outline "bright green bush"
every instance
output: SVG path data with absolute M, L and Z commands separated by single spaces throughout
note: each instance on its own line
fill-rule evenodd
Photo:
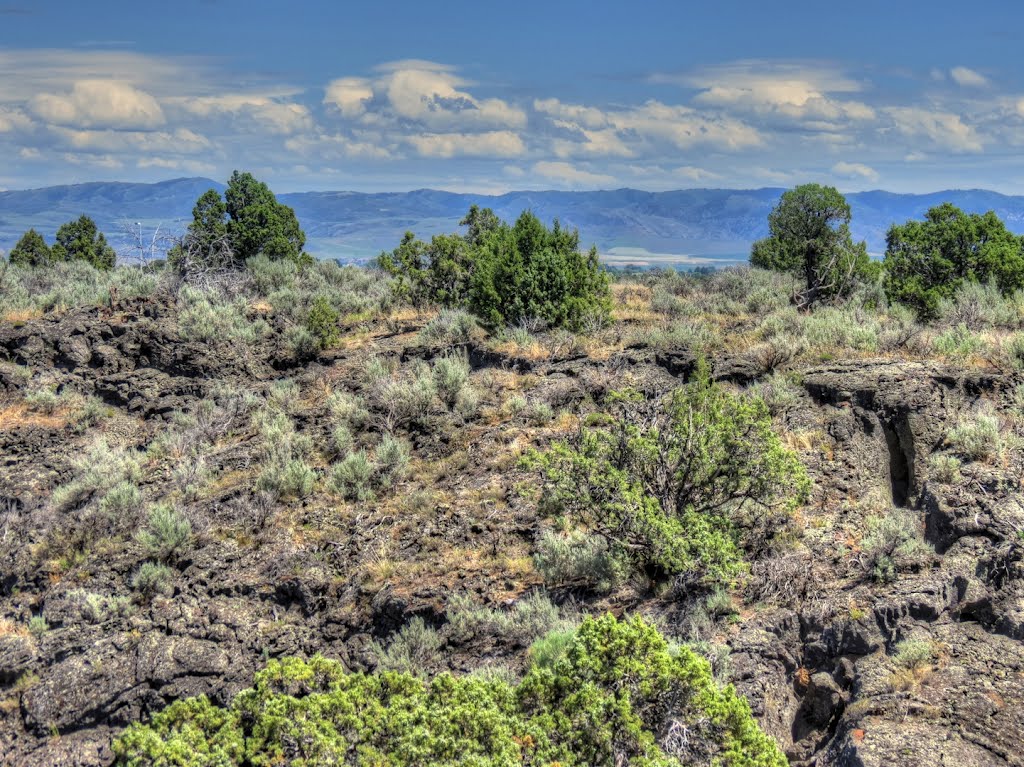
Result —
M 459 395 L 469 379 L 470 367 L 466 354 L 452 353 L 443 355 L 434 361 L 432 367 L 432 373 L 435 386 L 438 396 L 450 409 L 454 407 Z
M 493 329 L 535 319 L 550 326 L 577 329 L 594 321 L 602 323 L 609 319 L 611 306 L 608 278 L 599 263 L 596 248 L 586 253 L 580 252 L 578 231 L 562 229 L 557 219 L 550 230 L 531 212 L 524 212 L 512 227 L 504 223 L 489 210 L 473 206 L 461 223 L 469 227 L 466 235 L 438 235 L 427 245 L 408 232 L 395 250 L 380 255 L 376 264 L 396 280 L 396 291 L 403 297 L 417 304 L 436 303 L 446 307 L 467 308 Z
M 968 214 L 948 203 L 928 209 L 924 221 L 911 221 L 891 227 L 887 235 L 887 248 L 885 256 L 886 289 L 890 299 L 905 303 L 915 308 L 923 319 L 929 320 L 938 317 L 942 300 L 951 298 L 967 283 L 992 281 L 1005 296 L 1024 287 L 1024 242 L 1008 230 L 995 213 Z
M 672 394 L 653 415 L 640 394 L 619 395 L 618 417 L 611 428 L 583 428 L 573 443 L 558 443 L 544 455 L 532 457 L 542 466 L 546 478 L 545 497 L 553 512 L 563 513 L 589 532 L 605 539 L 614 558 L 627 558 L 636 568 L 706 584 L 732 581 L 744 570 L 742 547 L 758 552 L 787 520 L 790 511 L 809 496 L 810 479 L 794 453 L 781 445 L 764 402 L 756 397 L 734 394 L 711 381 L 706 364 L 701 363 L 693 381 Z
M 325 295 L 318 295 L 314 299 L 308 313 L 304 328 L 316 339 L 320 349 L 327 349 L 337 344 L 340 338 L 338 326 L 339 315 Z
M 549 641 L 518 686 L 497 674 L 457 677 L 443 673 L 429 682 L 405 673 L 347 674 L 338 663 L 322 658 L 274 660 L 256 676 L 254 687 L 238 695 L 227 709 L 216 706 L 204 697 L 176 702 L 154 717 L 149 725 L 133 724 L 114 744 L 118 764 L 134 767 L 221 765 L 341 765 L 405 767 L 508 767 L 558 764 L 562 767 L 678 767 L 682 764 L 715 764 L 724 767 L 784 767 L 787 761 L 773 741 L 757 727 L 747 703 L 730 687 L 717 687 L 707 662 L 685 647 L 670 646 L 655 629 L 639 619 L 619 621 L 611 616 L 587 619 L 574 634 Z

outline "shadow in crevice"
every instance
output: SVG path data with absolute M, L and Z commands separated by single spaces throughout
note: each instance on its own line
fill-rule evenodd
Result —
M 907 507 L 910 499 L 913 483 L 913 478 L 911 464 L 899 434 L 892 426 L 882 421 L 882 428 L 889 456 L 888 471 L 893 504 L 903 508 Z

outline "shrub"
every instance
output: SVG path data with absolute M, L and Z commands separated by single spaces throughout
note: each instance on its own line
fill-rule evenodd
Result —
M 1020 318 L 1012 301 L 1004 297 L 995 282 L 991 281 L 983 283 L 969 281 L 961 284 L 952 297 L 947 299 L 941 299 L 938 304 L 937 313 L 940 320 L 951 327 L 962 325 L 975 332 L 988 327 L 1016 327 Z
M 468 381 L 470 373 L 469 361 L 464 353 L 444 354 L 433 362 L 432 372 L 435 388 L 440 399 L 452 410 L 459 395 Z
M 985 341 L 968 329 L 966 325 L 960 324 L 941 333 L 932 340 L 932 347 L 936 354 L 959 359 L 965 359 L 981 352 L 985 349 Z
M 966 213 L 948 203 L 928 209 L 924 221 L 909 221 L 905 224 L 892 226 L 888 232 L 885 258 L 886 290 L 891 300 L 902 302 L 914 307 L 923 319 L 930 320 L 938 316 L 942 299 L 950 298 L 967 283 L 993 281 L 1001 293 L 1007 295 L 1024 286 L 1024 250 L 1018 237 L 1007 230 L 1002 221 L 991 211 L 982 215 Z
M 378 478 L 377 483 L 379 487 L 390 487 L 404 479 L 407 473 L 410 459 L 410 446 L 404 441 L 396 438 L 390 434 L 385 434 L 375 451 L 375 467 Z
M 305 329 L 315 338 L 320 349 L 327 349 L 337 344 L 340 339 L 340 335 L 337 325 L 339 318 L 339 314 L 331 305 L 327 297 L 319 294 L 314 300 L 309 310 L 305 325 Z
M 732 394 L 711 381 L 707 365 L 701 363 L 692 382 L 674 392 L 654 415 L 645 411 L 644 398 L 636 393 L 618 394 L 619 416 L 611 429 L 582 429 L 573 443 L 557 443 L 547 454 L 534 456 L 545 472 L 547 501 L 586 529 L 605 539 L 615 556 L 627 558 L 637 568 L 707 584 L 733 580 L 743 571 L 741 543 L 758 552 L 786 521 L 790 511 L 809 497 L 810 479 L 794 453 L 783 446 L 772 428 L 771 416 L 760 398 Z
M 285 345 L 289 352 L 296 360 L 303 361 L 315 358 L 322 347 L 320 341 L 314 333 L 304 326 L 293 326 L 286 329 L 284 337 Z
M 998 416 L 994 413 L 983 409 L 970 416 L 962 416 L 957 425 L 947 433 L 946 441 L 955 453 L 970 461 L 987 461 L 994 460 L 1002 453 L 1004 445 L 1000 430 Z
M 467 595 L 454 596 L 448 603 L 448 625 L 454 637 L 463 641 L 479 635 L 497 636 L 515 642 L 528 644 L 563 623 L 560 617 L 558 608 L 542 593 L 534 592 L 516 601 L 508 611 L 475 605 L 472 598 Z
M 109 517 L 114 520 L 133 515 L 140 507 L 142 503 L 142 494 L 136 485 L 129 481 L 122 481 L 113 487 L 103 498 L 100 503 L 100 510 Z
M 566 655 L 576 636 L 576 630 L 571 628 L 549 630 L 544 636 L 539 638 L 530 646 L 528 655 L 533 667 L 539 669 L 546 669 L 554 671 L 556 666 Z
M 420 339 L 427 344 L 443 347 L 469 343 L 479 331 L 479 323 L 473 315 L 463 310 L 443 308 L 437 316 L 429 321 L 420 332 Z
M 604 538 L 576 531 L 566 536 L 561 536 L 551 532 L 545 533 L 538 542 L 533 564 L 548 586 L 570 585 L 576 583 L 585 585 L 598 593 L 608 593 L 622 584 L 629 573 L 628 562 L 623 553 L 613 551 Z
M 894 663 L 904 669 L 913 671 L 918 670 L 929 665 L 933 658 L 934 650 L 931 642 L 912 640 L 905 640 L 898 643 L 896 647 L 896 652 L 893 658 Z
M 37 640 L 41 638 L 50 628 L 44 617 L 40 615 L 30 617 L 28 628 L 29 633 Z
M 369 422 L 370 414 L 360 396 L 341 391 L 335 391 L 329 396 L 327 404 L 332 415 L 339 423 L 356 430 L 361 429 Z
M 363 501 L 369 500 L 372 496 L 371 482 L 375 468 L 364 449 L 347 454 L 343 459 L 334 465 L 331 474 L 331 487 L 334 492 L 348 500 Z
M 223 301 L 211 294 L 184 284 L 178 294 L 179 311 L 178 316 L 179 331 L 185 340 L 208 342 L 212 341 L 252 347 L 269 333 L 269 326 L 261 319 L 250 321 L 247 316 L 248 309 L 244 301 Z
M 529 419 L 532 424 L 536 426 L 542 426 L 551 422 L 554 417 L 554 411 L 551 405 L 544 400 L 536 399 L 531 402 L 529 409 Z
M 752 388 L 752 393 L 761 398 L 773 416 L 778 416 L 784 414 L 794 407 L 799 401 L 801 390 L 794 382 L 792 376 L 776 372 L 756 384 Z
M 145 562 L 139 568 L 132 580 L 132 587 L 146 598 L 150 598 L 157 594 L 169 596 L 173 593 L 173 571 L 165 565 L 152 562 Z
M 164 562 L 178 558 L 188 551 L 192 542 L 192 526 L 188 519 L 167 502 L 154 505 L 149 513 L 147 527 L 138 534 L 139 541 L 150 556 Z
M 1024 333 L 1016 333 L 1007 340 L 1004 349 L 1005 356 L 1011 367 L 1017 371 L 1024 372 Z
M 933 453 L 929 459 L 929 465 L 931 470 L 931 474 L 938 482 L 946 484 L 952 484 L 959 481 L 961 476 L 960 473 L 961 463 L 959 459 L 952 455 L 945 453 Z
M 293 458 L 283 463 L 274 462 L 265 465 L 257 480 L 256 489 L 262 492 L 267 492 L 278 499 L 292 498 L 299 499 L 305 498 L 312 493 L 316 479 L 316 472 L 301 458 Z
M 104 437 L 98 437 L 83 454 L 78 456 L 72 460 L 74 475 L 72 482 L 55 489 L 51 500 L 59 510 L 79 503 L 91 496 L 101 496 L 120 483 L 125 481 L 135 483 L 141 479 L 141 472 L 138 460 L 134 454 L 120 447 L 111 447 Z
M 429 682 L 405 673 L 347 674 L 339 663 L 316 656 L 307 662 L 293 658 L 272 661 L 256 675 L 254 687 L 237 695 L 228 708 L 219 708 L 204 697 L 176 701 L 146 724 L 132 724 L 113 744 L 118 763 L 144 767 L 166 764 L 268 764 L 283 757 L 307 764 L 348 764 L 357 756 L 360 762 L 405 767 L 416 765 L 451 765 L 455 767 L 497 767 L 523 763 L 570 766 L 625 764 L 665 767 L 683 764 L 720 764 L 724 767 L 784 767 L 787 761 L 773 741 L 759 729 L 747 703 L 731 686 L 719 688 L 706 661 L 687 648 L 671 645 L 653 628 L 639 619 L 617 620 L 610 615 L 586 619 L 575 633 L 545 638 L 533 654 L 535 659 L 522 681 L 514 686 L 501 676 L 440 674 Z M 429 628 L 418 628 L 430 657 Z M 402 654 L 398 665 L 417 665 Z
M 885 582 L 892 581 L 900 568 L 915 565 L 932 552 L 923 540 L 916 521 L 911 513 L 895 509 L 883 516 L 868 517 L 866 525 L 867 533 L 862 542 L 865 566 L 867 570 L 876 581 Z
M 47 414 L 53 414 L 60 407 L 61 399 L 52 388 L 42 388 L 29 392 L 25 396 L 25 400 L 29 407 L 35 411 Z
M 466 236 L 438 235 L 427 245 L 408 232 L 394 252 L 381 254 L 376 264 L 395 279 L 401 294 L 415 303 L 435 302 L 447 307 L 467 308 L 493 328 L 516 324 L 527 318 L 540 318 L 549 326 L 576 329 L 598 317 L 598 324 L 607 321 L 611 307 L 608 278 L 599 263 L 596 247 L 584 254 L 579 249 L 579 232 L 563 229 L 557 220 L 550 230 L 531 212 L 524 212 L 512 227 L 504 223 L 489 210 L 473 206 L 461 223 L 469 227 Z
M 402 672 L 406 674 L 426 676 L 432 668 L 436 667 L 440 661 L 439 651 L 444 641 L 436 630 L 427 626 L 421 617 L 416 616 L 393 636 L 386 646 L 374 642 L 371 648 L 381 670 Z

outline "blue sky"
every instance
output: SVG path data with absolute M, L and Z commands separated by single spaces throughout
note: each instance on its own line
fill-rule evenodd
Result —
M 282 192 L 308 189 L 399 190 L 428 187 L 483 193 L 532 188 L 559 189 L 787 186 L 809 180 L 831 183 L 846 191 L 881 188 L 904 192 L 979 187 L 1024 195 L 1024 56 L 1020 44 L 1024 7 L 1009 2 L 729 2 L 515 2 L 292 2 L 185 0 L 171 3 L 0 1 L 0 189 L 99 180 L 156 180 L 194 174 L 224 180 L 234 167 L 251 170 Z

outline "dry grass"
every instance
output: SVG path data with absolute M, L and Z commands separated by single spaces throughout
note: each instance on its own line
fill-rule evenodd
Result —
M 12 636 L 27 637 L 30 635 L 28 629 L 25 625 L 6 618 L 0 618 L 0 637 Z
M 0 319 L 10 323 L 22 322 L 26 322 L 43 317 L 43 312 L 37 308 L 24 308 L 26 309 L 11 310 L 4 313 Z
M 18 403 L 0 409 L 0 431 L 6 431 L 29 427 L 40 427 L 52 429 L 62 429 L 68 424 L 67 411 L 59 410 L 53 413 L 45 413 L 33 411 L 26 403 Z

